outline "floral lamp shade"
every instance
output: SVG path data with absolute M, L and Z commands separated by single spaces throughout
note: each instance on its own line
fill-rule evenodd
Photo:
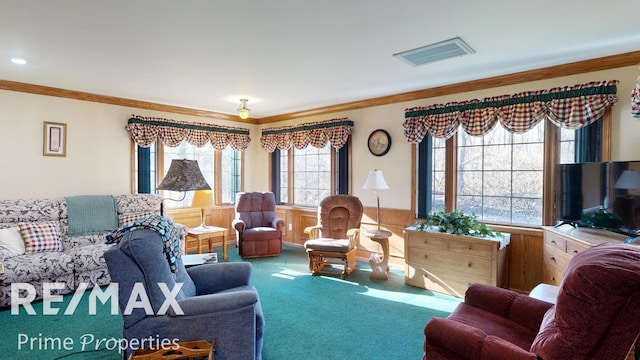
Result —
M 157 188 L 158 190 L 181 191 L 211 190 L 211 188 L 205 179 L 199 167 L 197 160 L 177 159 L 173 159 L 169 169 L 161 184 Z

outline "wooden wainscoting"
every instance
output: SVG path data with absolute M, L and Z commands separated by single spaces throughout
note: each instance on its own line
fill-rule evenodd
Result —
M 402 268 L 404 267 L 404 228 L 415 222 L 414 217 L 410 210 L 380 208 L 380 229 L 389 231 L 393 234 L 389 240 L 389 248 L 390 256 L 389 261 L 392 266 Z M 358 247 L 357 256 L 362 259 L 368 260 L 372 252 L 383 253 L 379 243 L 373 241 L 362 235 L 367 231 L 373 231 L 377 230 L 377 211 L 376 207 L 364 207 L 364 214 L 362 220 L 360 242 Z
M 521 293 L 527 293 L 535 286 L 543 281 L 543 231 L 539 228 L 528 228 L 492 225 L 493 230 L 511 233 L 511 242 L 508 248 L 508 288 Z M 389 240 L 390 250 L 390 265 L 399 268 L 404 268 L 404 228 L 418 221 L 409 210 L 380 208 L 381 229 L 391 231 L 392 236 Z M 317 221 L 317 208 L 313 207 L 285 206 L 276 207 L 276 215 L 285 220 L 285 228 L 283 232 L 283 240 L 285 244 L 301 248 L 308 237 L 304 232 L 305 227 L 316 225 Z M 365 207 L 362 221 L 361 232 L 357 254 L 358 260 L 367 262 L 372 252 L 381 253 L 381 248 L 379 244 L 370 240 L 363 235 L 367 231 L 377 230 L 376 213 L 376 207 Z M 234 216 L 234 209 L 232 205 L 208 208 L 205 213 L 207 224 L 229 228 L 227 243 L 235 243 L 235 232 L 231 227 L 231 223 Z M 173 222 L 184 224 L 189 227 L 197 227 L 200 223 L 200 209 L 194 208 L 167 209 L 167 214 L 174 216 Z
M 497 231 L 511 233 L 510 244 L 508 248 L 508 288 L 521 293 L 527 294 L 537 285 L 543 282 L 543 249 L 544 245 L 543 236 L 543 232 L 541 228 L 529 228 L 492 225 L 491 227 Z

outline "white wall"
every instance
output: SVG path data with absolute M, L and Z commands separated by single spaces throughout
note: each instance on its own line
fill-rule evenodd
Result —
M 89 102 L 0 90 L 0 129 L 3 139 L 0 143 L 2 169 L 0 173 L 0 199 L 28 197 L 55 197 L 84 194 L 114 194 L 130 192 L 130 142 L 128 132 L 123 128 L 131 114 L 162 117 L 185 121 L 212 122 L 249 128 L 252 140 L 245 154 L 245 191 L 268 190 L 268 172 L 269 154 L 260 147 L 259 137 L 261 128 L 347 117 L 355 122 L 352 143 L 353 166 L 352 171 L 352 193 L 361 198 L 365 206 L 375 206 L 375 198 L 370 191 L 361 189 L 369 170 L 376 168 L 382 170 L 391 189 L 380 193 L 381 207 L 410 210 L 411 198 L 411 145 L 405 140 L 402 126 L 405 108 L 494 96 L 602 80 L 619 80 L 618 91 L 619 102 L 613 108 L 612 160 L 640 160 L 640 122 L 630 116 L 630 94 L 639 72 L 636 66 L 621 68 L 545 80 L 439 97 L 303 118 L 297 120 L 259 126 L 234 122 L 222 122 L 204 118 L 157 112 Z M 42 156 L 43 121 L 67 123 L 68 137 L 66 158 Z M 377 157 L 370 154 L 366 145 L 369 134 L 378 127 L 390 132 L 392 140 L 391 150 L 385 156 Z
M 57 198 L 70 195 L 95 194 L 122 194 L 131 192 L 131 144 L 129 134 L 124 128 L 132 114 L 161 117 L 177 120 L 211 123 L 211 119 L 160 112 L 47 96 L 0 90 L 0 149 L 2 169 L 0 173 L 0 199 L 11 199 L 27 197 L 42 197 Z M 67 123 L 67 148 L 66 157 L 43 156 L 43 121 Z M 216 121 L 224 125 L 250 128 L 252 138 L 257 141 L 255 125 Z M 247 169 L 249 177 L 255 176 L 252 169 Z M 252 162 L 249 155 L 246 161 Z

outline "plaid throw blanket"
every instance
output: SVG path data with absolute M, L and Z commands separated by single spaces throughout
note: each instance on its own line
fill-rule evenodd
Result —
M 178 272 L 177 259 L 180 253 L 180 245 L 179 247 L 180 236 L 178 230 L 170 220 L 164 217 L 157 215 L 151 215 L 146 218 L 141 220 L 135 221 L 124 227 L 118 229 L 106 235 L 106 244 L 118 243 L 121 240 L 123 236 L 132 231 L 140 229 L 146 229 L 154 231 L 160 234 L 164 241 L 164 252 L 172 272 Z

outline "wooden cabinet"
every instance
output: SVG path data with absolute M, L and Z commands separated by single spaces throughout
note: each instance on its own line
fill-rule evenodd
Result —
M 411 227 L 404 230 L 405 242 L 405 284 L 463 297 L 468 285 L 472 283 L 480 283 L 497 286 L 507 287 L 507 256 L 506 247 L 509 242 L 509 233 L 497 238 L 479 238 L 427 231 L 423 232 Z
M 598 229 L 579 227 L 578 229 L 568 225 L 564 225 L 559 227 L 543 227 L 544 235 L 544 245 L 543 256 L 544 260 L 543 269 L 543 279 L 544 283 L 554 285 L 560 285 L 568 264 L 572 257 L 581 252 L 591 247 L 602 243 L 611 242 L 623 242 L 626 238 L 626 236 L 608 231 Z

